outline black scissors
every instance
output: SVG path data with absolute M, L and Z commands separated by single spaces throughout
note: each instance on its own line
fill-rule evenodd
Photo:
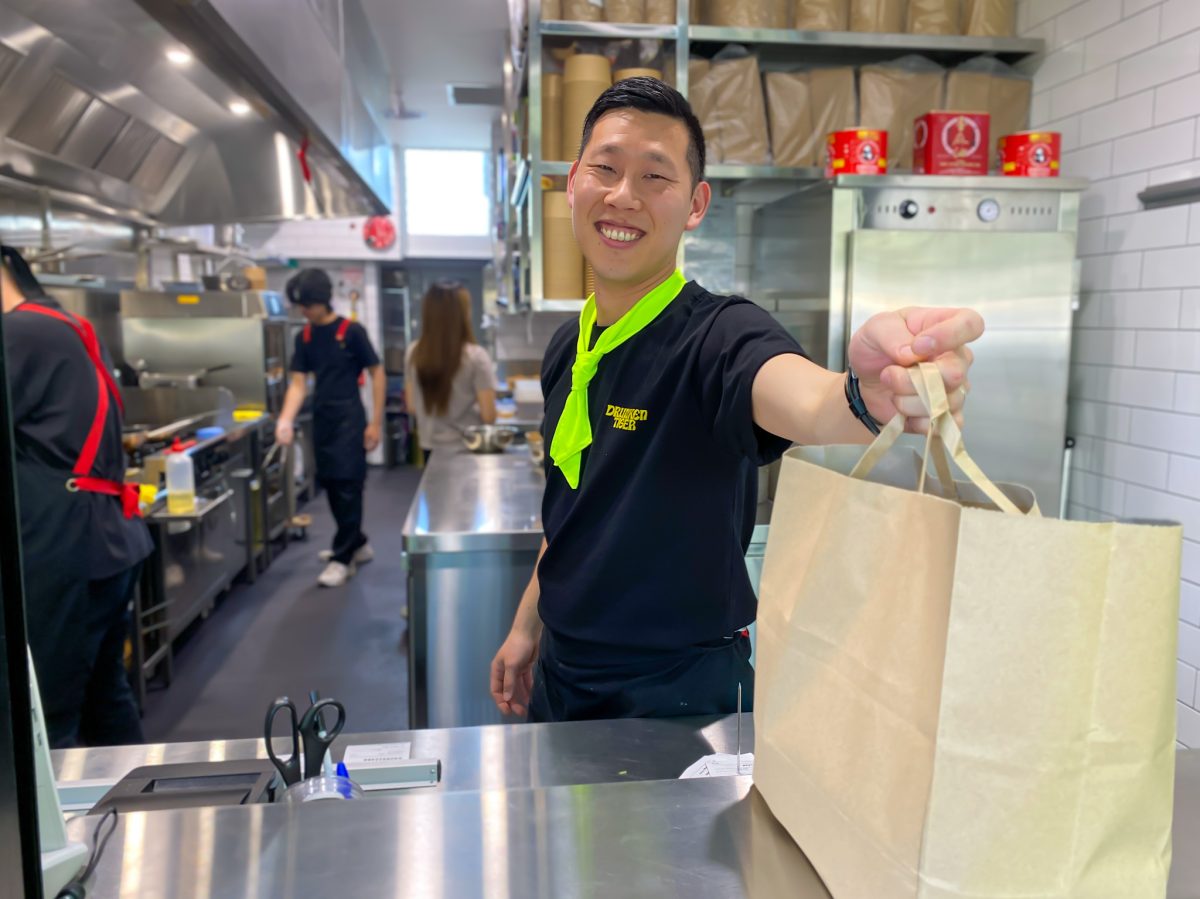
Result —
M 303 717 L 298 719 L 296 706 L 287 696 L 276 699 L 268 709 L 265 720 L 264 733 L 268 757 L 279 772 L 285 786 L 291 786 L 301 780 L 300 744 L 303 740 L 304 778 L 311 778 L 320 775 L 326 751 L 344 728 L 346 717 L 344 706 L 336 699 L 318 699 L 314 692 L 312 704 Z M 291 756 L 282 760 L 275 754 L 272 743 L 273 724 L 277 714 L 286 708 L 290 716 Z M 337 719 L 333 727 L 327 730 L 322 722 L 322 713 L 328 709 L 334 709 L 337 713 Z

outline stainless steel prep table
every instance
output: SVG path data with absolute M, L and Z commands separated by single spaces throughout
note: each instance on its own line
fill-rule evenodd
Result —
M 441 784 L 419 788 L 423 792 L 448 792 L 527 788 L 675 778 L 696 759 L 711 752 L 736 752 L 736 717 L 717 717 L 574 722 L 554 724 L 526 724 L 343 735 L 332 744 L 331 759 L 340 760 L 347 745 L 410 741 L 412 758 L 439 759 L 443 764 Z M 115 782 L 137 767 L 147 765 L 267 758 L 261 738 L 58 750 L 51 752 L 54 774 L 60 785 L 84 781 Z M 744 751 L 751 751 L 753 743 L 753 716 L 747 712 L 743 721 Z M 283 738 L 274 741 L 280 756 L 291 750 Z
M 450 792 L 415 791 L 403 796 L 357 801 L 133 813 L 123 816 L 97 869 L 93 893 L 99 896 L 248 896 L 297 897 L 368 894 L 402 897 L 635 897 L 660 896 L 830 899 L 805 857 L 773 819 L 747 777 Z M 1188 849 L 1200 838 L 1200 751 L 1184 751 L 1178 758 L 1174 865 L 1168 899 L 1192 899 L 1200 894 L 1200 858 Z M 506 770 L 522 767 L 524 759 L 506 751 L 491 763 Z M 75 839 L 89 832 L 95 820 L 78 819 L 69 826 Z M 617 736 L 630 722 L 604 722 Z
M 531 463 L 527 447 L 517 445 L 502 454 L 481 455 L 445 450 L 436 451 L 424 473 L 404 526 L 403 543 L 408 569 L 410 727 L 457 727 L 502 722 L 487 689 L 491 660 L 509 631 L 519 601 L 533 571 L 543 535 L 540 512 L 545 480 L 540 467 Z M 746 559 L 756 586 L 765 547 L 771 504 L 759 505 L 759 518 Z
M 519 601 L 533 570 L 542 539 L 541 508 L 544 480 L 540 467 L 531 462 L 527 448 L 517 446 L 502 454 L 481 455 L 443 450 L 435 452 L 423 476 L 402 533 L 407 563 L 410 725 L 414 727 L 452 727 L 502 722 L 488 691 L 490 662 L 509 630 Z

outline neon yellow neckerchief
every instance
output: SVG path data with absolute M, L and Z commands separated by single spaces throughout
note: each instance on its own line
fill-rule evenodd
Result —
M 590 345 L 597 309 L 594 294 L 588 298 L 580 316 L 576 357 L 572 367 L 572 386 L 551 441 L 550 457 L 561 471 L 572 489 L 578 489 L 581 470 L 581 453 L 593 442 L 588 407 L 588 386 L 596 373 L 601 358 L 654 321 L 680 293 L 686 282 L 681 272 L 677 270 L 643 297 L 616 322 L 603 331 L 593 349 Z

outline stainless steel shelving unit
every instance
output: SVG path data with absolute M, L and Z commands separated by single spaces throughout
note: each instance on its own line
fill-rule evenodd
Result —
M 504 236 L 510 269 L 513 256 L 520 256 L 519 286 L 511 284 L 512 272 L 505 269 L 508 297 L 521 296 L 520 308 L 541 311 L 578 310 L 583 300 L 545 300 L 542 294 L 542 190 L 568 174 L 570 162 L 542 159 L 542 65 L 546 39 L 579 38 L 616 40 L 655 39 L 673 43 L 676 87 L 688 96 L 687 58 L 694 50 L 704 56 L 730 42 L 752 46 L 766 70 L 785 68 L 800 62 L 839 62 L 856 65 L 919 53 L 949 66 L 979 55 L 989 55 L 1011 63 L 1045 50 L 1041 39 L 944 36 L 726 28 L 689 24 L 689 0 L 678 0 L 675 25 L 601 23 L 541 20 L 541 0 L 529 0 L 527 44 L 506 69 L 509 105 L 505 122 L 517 121 L 520 98 L 527 95 L 528 141 L 523 154 L 514 146 L 519 163 L 513 164 L 505 194 L 513 207 L 506 221 L 511 231 Z M 820 168 L 788 168 L 772 166 L 712 165 L 705 175 L 712 182 L 782 182 L 810 182 L 824 177 Z

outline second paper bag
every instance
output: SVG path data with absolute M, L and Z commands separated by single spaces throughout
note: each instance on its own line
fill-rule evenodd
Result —
M 903 426 L 893 421 L 865 455 L 858 448 L 792 449 L 783 460 L 762 580 L 757 632 L 755 783 L 837 899 L 1162 899 L 1170 863 L 1175 724 L 1174 691 L 1181 535 L 1180 527 L 1063 521 L 1038 517 L 1030 490 L 991 484 L 964 452 L 936 367 L 924 366 L 914 381 L 932 412 L 936 438 L 926 442 L 926 457 L 939 464 L 941 487 L 924 487 L 925 460 L 887 451 Z M 943 445 L 971 480 L 955 485 L 939 447 Z

